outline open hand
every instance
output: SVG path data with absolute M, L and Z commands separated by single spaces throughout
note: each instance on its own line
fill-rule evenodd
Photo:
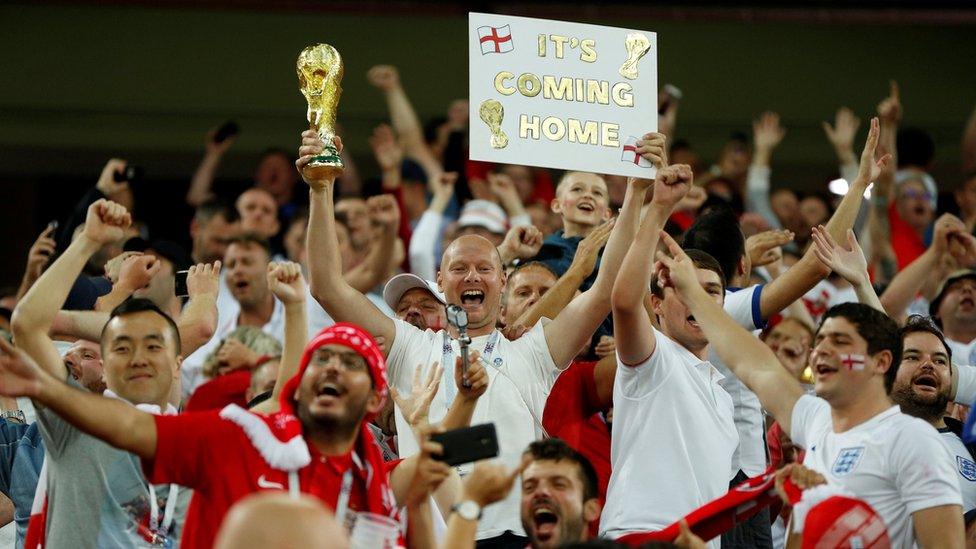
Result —
M 759 118 L 753 122 L 753 132 L 754 147 L 756 150 L 771 151 L 777 147 L 785 136 L 786 131 L 780 124 L 780 119 L 778 114 L 774 112 L 766 111 Z
M 841 107 L 836 114 L 833 128 L 827 121 L 822 122 L 823 129 L 828 139 L 836 151 L 840 152 L 853 151 L 853 143 L 861 122 L 860 118 L 856 117 L 851 109 L 845 107 Z
M 411 391 L 408 395 L 402 395 L 394 386 L 390 390 L 393 400 L 407 422 L 416 432 L 419 428 L 428 426 L 428 421 L 430 405 L 438 390 L 443 372 L 438 362 L 434 362 L 429 370 L 425 379 L 421 382 L 421 372 L 424 366 L 418 365 L 414 370 Z
M 811 235 L 815 246 L 814 251 L 820 261 L 841 277 L 855 285 L 866 282 L 868 278 L 867 263 L 862 250 L 857 241 L 852 229 L 847 230 L 847 247 L 840 246 L 822 226 L 817 226 L 812 229 Z
M 886 154 L 875 161 L 875 154 L 877 147 L 880 134 L 880 126 L 878 118 L 876 117 L 871 120 L 869 133 L 861 156 L 857 180 L 865 187 L 870 183 L 875 181 L 882 172 L 891 158 L 891 154 Z
M 600 253 L 608 241 L 616 220 L 615 218 L 607 221 L 598 226 L 582 239 L 578 245 L 570 268 L 577 268 L 588 277 L 593 271 Z

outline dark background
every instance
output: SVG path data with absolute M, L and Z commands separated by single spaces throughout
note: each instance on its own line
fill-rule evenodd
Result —
M 313 42 L 329 42 L 342 53 L 346 68 L 338 119 L 364 177 L 377 174 L 365 138 L 387 115 L 383 96 L 365 82 L 365 70 L 377 63 L 394 63 L 422 121 L 443 114 L 450 100 L 467 95 L 466 13 L 472 10 L 623 26 L 658 32 L 660 83 L 672 82 L 684 91 L 675 136 L 689 140 L 708 165 L 731 131 L 750 131 L 750 120 L 767 108 L 780 113 L 788 134 L 773 158 L 773 184 L 820 190 L 836 173 L 834 155 L 819 126 L 842 105 L 850 106 L 862 119 L 860 143 L 870 117 L 893 77 L 901 83 L 904 123 L 929 130 L 937 145 L 937 164 L 933 172 L 943 192 L 959 183 L 959 143 L 964 122 L 976 103 L 976 5 L 971 2 L 754 2 L 734 7 L 720 2 L 682 2 L 680 7 L 655 2 L 358 2 L 190 0 L 174 2 L 39 2 L 0 6 L 0 184 L 5 192 L 0 204 L 2 287 L 19 281 L 28 247 L 49 219 L 64 217 L 112 155 L 146 168 L 146 181 L 136 191 L 139 217 L 170 236 L 185 238 L 190 213 L 182 201 L 191 175 L 202 154 L 205 131 L 230 118 L 239 122 L 243 132 L 221 166 L 219 177 L 226 185 L 246 184 L 261 151 L 271 145 L 295 150 L 298 133 L 305 128 L 305 101 L 298 91 L 294 65 L 299 50 Z

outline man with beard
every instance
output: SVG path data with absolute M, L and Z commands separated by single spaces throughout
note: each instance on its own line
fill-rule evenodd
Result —
M 601 505 L 598 495 L 596 472 L 588 460 L 560 439 L 551 438 L 531 443 L 524 455 L 528 463 L 522 474 L 521 521 L 533 549 L 550 549 L 568 543 L 584 541 L 589 538 L 588 524 L 600 517 Z
M 0 341 L 0 385 L 5 396 L 28 396 L 68 420 L 78 428 L 142 459 L 142 468 L 150 482 L 176 482 L 194 490 L 181 543 L 183 548 L 210 547 L 225 515 L 234 503 L 255 491 L 284 489 L 295 495 L 303 493 L 317 497 L 333 510 L 341 524 L 353 512 L 366 512 L 397 518 L 397 505 L 390 487 L 390 478 L 378 448 L 364 425 L 380 410 L 387 395 L 385 359 L 370 334 L 351 324 L 337 324 L 319 333 L 305 348 L 297 373 L 280 390 L 280 412 L 261 416 L 231 404 L 222 410 L 157 417 L 119 401 L 78 391 L 43 371 L 26 353 Z M 448 465 L 428 459 L 430 447 L 422 440 L 423 450 L 414 465 L 396 468 L 407 473 L 417 471 L 413 484 L 427 488 L 419 471 L 434 472 L 433 476 L 442 479 L 450 472 Z M 426 492 L 422 497 L 408 497 L 411 521 L 428 513 Z M 301 276 L 279 279 L 293 299 L 300 299 Z
M 940 431 L 940 439 L 954 461 L 958 475 L 959 486 L 965 512 L 976 508 L 976 465 L 974 461 L 973 448 L 965 446 L 961 439 L 963 424 L 954 418 L 945 416 L 946 405 L 950 402 L 951 380 L 950 370 L 952 351 L 934 322 L 927 317 L 912 315 L 900 331 L 903 344 L 902 359 L 892 390 L 892 400 L 901 407 L 902 412 L 924 420 Z

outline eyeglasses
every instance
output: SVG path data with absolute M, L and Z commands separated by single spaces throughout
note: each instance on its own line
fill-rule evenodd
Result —
M 356 371 L 368 371 L 368 365 L 365 358 L 354 352 L 343 352 L 326 349 L 318 349 L 313 356 L 313 364 L 318 365 L 325 365 L 330 363 L 333 359 L 337 359 L 341 367 L 347 371 L 355 372 Z
M 901 198 L 912 199 L 923 199 L 927 201 L 931 199 L 931 194 L 926 191 L 920 191 L 912 189 L 906 189 L 901 192 Z

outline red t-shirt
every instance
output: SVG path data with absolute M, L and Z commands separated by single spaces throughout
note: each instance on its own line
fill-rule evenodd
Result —
M 212 547 L 217 533 L 226 513 L 233 504 L 247 495 L 264 490 L 289 490 L 289 478 L 286 472 L 272 468 L 258 452 L 241 427 L 231 421 L 223 419 L 215 412 L 183 413 L 175 416 L 155 416 L 157 432 L 157 447 L 155 459 L 143 460 L 142 465 L 147 479 L 153 483 L 176 483 L 194 490 L 183 529 L 181 545 L 184 549 Z M 312 445 L 307 445 L 312 459 L 308 465 L 298 471 L 301 492 L 318 498 L 335 511 L 344 473 L 353 470 L 353 480 L 349 500 L 349 510 L 354 512 L 365 508 L 368 470 L 351 453 L 337 457 L 323 457 Z
M 235 404 L 243 408 L 247 406 L 246 393 L 251 383 L 251 370 L 238 370 L 225 375 L 219 376 L 201 385 L 195 390 L 184 408 L 184 412 L 197 412 L 211 410 L 220 410 L 229 404 Z
M 925 252 L 927 248 L 922 238 L 898 215 L 895 202 L 889 205 L 888 214 L 891 244 L 896 256 L 899 271 L 906 267 Z
M 547 400 L 543 415 L 543 426 L 550 437 L 560 438 L 588 459 L 596 471 L 598 480 L 598 491 L 601 504 L 605 503 L 607 488 L 611 472 L 610 452 L 611 448 L 611 439 L 610 432 L 601 414 L 602 404 L 598 395 L 594 377 L 596 362 L 587 362 L 577 361 L 558 376 Z M 594 527 L 598 528 L 598 520 L 590 525 L 592 531 Z

